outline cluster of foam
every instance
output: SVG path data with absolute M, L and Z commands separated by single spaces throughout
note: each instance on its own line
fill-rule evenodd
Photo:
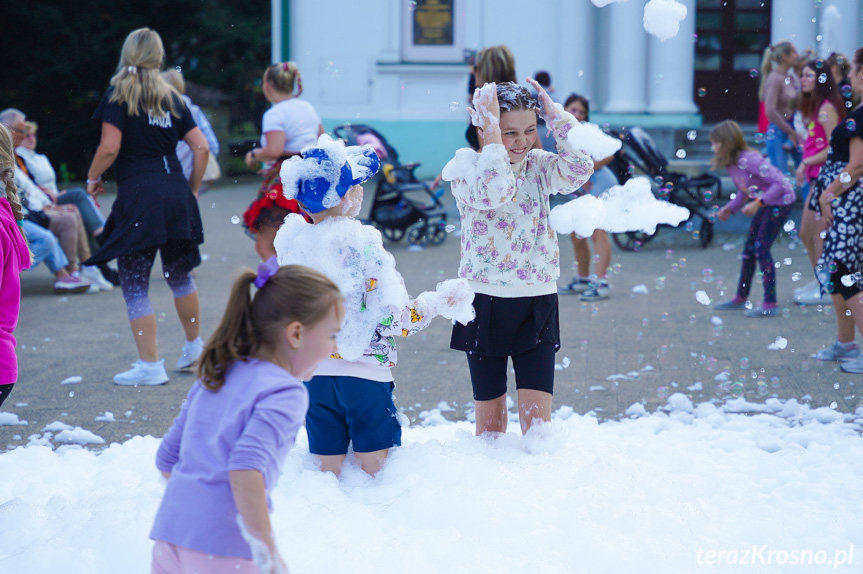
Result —
M 298 214 L 289 214 L 276 236 L 274 243 L 280 265 L 297 264 L 310 266 L 322 272 L 337 284 L 345 299 L 345 318 L 338 339 L 339 354 L 346 360 L 358 360 L 368 346 L 378 324 L 395 311 L 399 311 L 408 305 L 409 297 L 402 278 L 396 269 L 394 257 L 384 249 L 380 232 L 356 220 L 342 217 L 329 218 L 315 225 L 308 224 Z M 369 279 L 376 279 L 375 285 L 367 284 Z
M 302 202 L 300 185 L 301 181 L 308 181 L 322 178 L 329 182 L 330 186 L 322 200 L 324 208 L 334 207 L 341 199 L 336 188 L 341 176 L 341 170 L 349 157 L 347 149 L 341 140 L 335 140 L 326 134 L 322 134 L 315 145 L 302 149 L 303 155 L 314 146 L 323 149 L 328 157 L 319 162 L 295 156 L 283 163 L 280 172 L 284 196 L 289 199 L 298 199 Z
M 644 8 L 643 25 L 645 30 L 649 33 L 663 41 L 673 38 L 678 34 L 680 27 L 680 22 L 686 18 L 688 12 L 686 6 L 675 0 L 649 0 Z
M 538 104 L 537 100 L 523 87 L 518 84 L 510 82 L 496 84 L 496 90 L 499 107 L 501 112 L 517 110 L 519 109 L 532 110 L 536 108 Z M 525 99 L 526 108 L 515 108 L 515 103 L 520 97 Z
M 264 542 L 253 534 L 247 527 L 241 515 L 237 514 L 236 520 L 243 538 L 249 546 L 252 554 L 253 561 L 261 574 L 289 574 L 288 570 L 283 561 L 273 554 Z
M 458 278 L 443 281 L 437 284 L 435 291 L 422 292 L 417 298 L 420 307 L 432 313 L 465 325 L 475 318 L 475 311 L 472 305 L 474 293 L 466 279 Z
M 614 2 L 618 2 L 619 3 L 627 1 L 628 0 L 592 0 L 592 3 L 596 6 L 601 8 L 606 6 Z
M 491 109 L 496 98 L 496 83 L 488 83 L 483 86 L 475 90 L 473 97 L 473 109 L 469 109 L 472 125 L 485 129 L 499 125 L 499 118 L 493 113 Z
M 589 155 L 595 160 L 600 160 L 609 157 L 621 149 L 621 141 L 617 138 L 610 136 L 604 132 L 596 125 L 588 122 L 580 123 L 575 122 L 572 126 L 567 135 L 567 139 L 572 146 L 576 149 L 580 149 Z
M 612 187 L 598 197 L 586 195 L 554 208 L 549 217 L 550 224 L 555 231 L 566 234 L 573 233 L 583 237 L 590 237 L 597 228 L 613 233 L 637 231 L 653 234 L 660 223 L 675 226 L 689 218 L 690 213 L 687 209 L 656 198 L 651 191 L 650 181 L 642 176 L 628 180 L 625 185 Z

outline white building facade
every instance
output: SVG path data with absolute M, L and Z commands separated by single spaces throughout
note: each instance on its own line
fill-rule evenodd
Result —
M 863 9 L 856 0 L 677 0 L 688 9 L 677 36 L 663 42 L 647 33 L 643 27 L 644 0 L 615 1 L 601 8 L 586 0 L 272 0 L 273 61 L 294 60 L 303 74 L 304 97 L 316 107 L 328 130 L 342 123 L 365 123 L 380 131 L 406 161 L 423 161 L 420 175 L 433 176 L 465 141 L 468 74 L 467 55 L 489 45 L 506 44 L 515 56 L 517 77 L 524 78 L 542 70 L 549 72 L 559 100 L 576 91 L 591 100 L 591 122 L 621 126 L 688 129 L 726 117 L 753 122 L 758 104 L 756 96 L 761 53 L 768 42 L 792 40 L 800 52 L 810 48 L 822 57 L 836 50 L 850 56 L 863 42 Z

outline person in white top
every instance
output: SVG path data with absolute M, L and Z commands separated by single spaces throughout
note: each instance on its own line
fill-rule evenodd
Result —
M 273 242 L 276 232 L 287 214 L 300 212 L 296 202 L 286 200 L 282 193 L 279 175 L 282 163 L 285 159 L 299 154 L 303 148 L 316 144 L 318 137 L 324 133 L 320 118 L 312 105 L 298 98 L 302 93 L 302 82 L 299 70 L 294 62 L 284 62 L 271 65 L 265 71 L 262 84 L 264 95 L 273 105 L 263 116 L 262 127 L 261 147 L 250 150 L 245 157 L 245 162 L 251 169 L 261 163 L 264 180 L 257 197 L 244 214 L 244 224 L 248 233 L 255 238 L 255 249 L 263 261 L 276 254 Z

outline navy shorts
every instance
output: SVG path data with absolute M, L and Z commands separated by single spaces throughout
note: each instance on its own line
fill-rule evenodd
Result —
M 373 452 L 401 445 L 401 428 L 392 396 L 395 385 L 391 382 L 382 382 L 347 376 L 316 376 L 305 383 L 309 392 L 309 407 L 306 417 L 306 423 L 310 452 L 317 455 L 342 455 L 347 453 L 349 444 L 353 441 L 353 451 L 362 453 Z

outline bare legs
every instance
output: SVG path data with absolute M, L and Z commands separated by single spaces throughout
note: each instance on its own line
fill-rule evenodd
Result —
M 529 389 L 518 389 L 518 396 L 519 418 L 522 433 L 526 434 L 534 424 L 542 424 L 551 420 L 552 394 L 544 391 Z M 508 421 L 506 405 L 506 394 L 495 399 L 484 401 L 475 401 L 476 417 L 476 435 L 479 436 L 487 433 L 496 434 L 505 434 Z
M 822 218 L 808 207 L 804 207 L 802 215 L 800 231 L 799 236 L 805 248 L 812 267 L 815 268 L 817 261 L 823 250 L 823 237 L 820 235 L 828 228 Z
M 363 471 L 374 477 L 381 469 L 389 453 L 389 448 L 377 451 L 365 453 L 355 452 L 354 455 L 360 464 Z M 320 464 L 320 470 L 323 472 L 331 472 L 338 477 L 340 476 L 342 467 L 347 455 L 315 455 Z
M 606 278 L 611 259 L 611 245 L 607 231 L 597 229 L 592 236 L 594 250 L 598 258 L 594 267 L 596 274 L 599 278 Z M 590 267 L 591 253 L 587 238 L 580 238 L 573 234 L 571 235 L 577 267 L 577 272 L 580 277 L 588 277 L 590 274 Z
M 175 307 L 183 329 L 187 341 L 193 341 L 198 338 L 200 331 L 200 313 L 199 302 L 197 290 L 187 295 L 174 298 Z

